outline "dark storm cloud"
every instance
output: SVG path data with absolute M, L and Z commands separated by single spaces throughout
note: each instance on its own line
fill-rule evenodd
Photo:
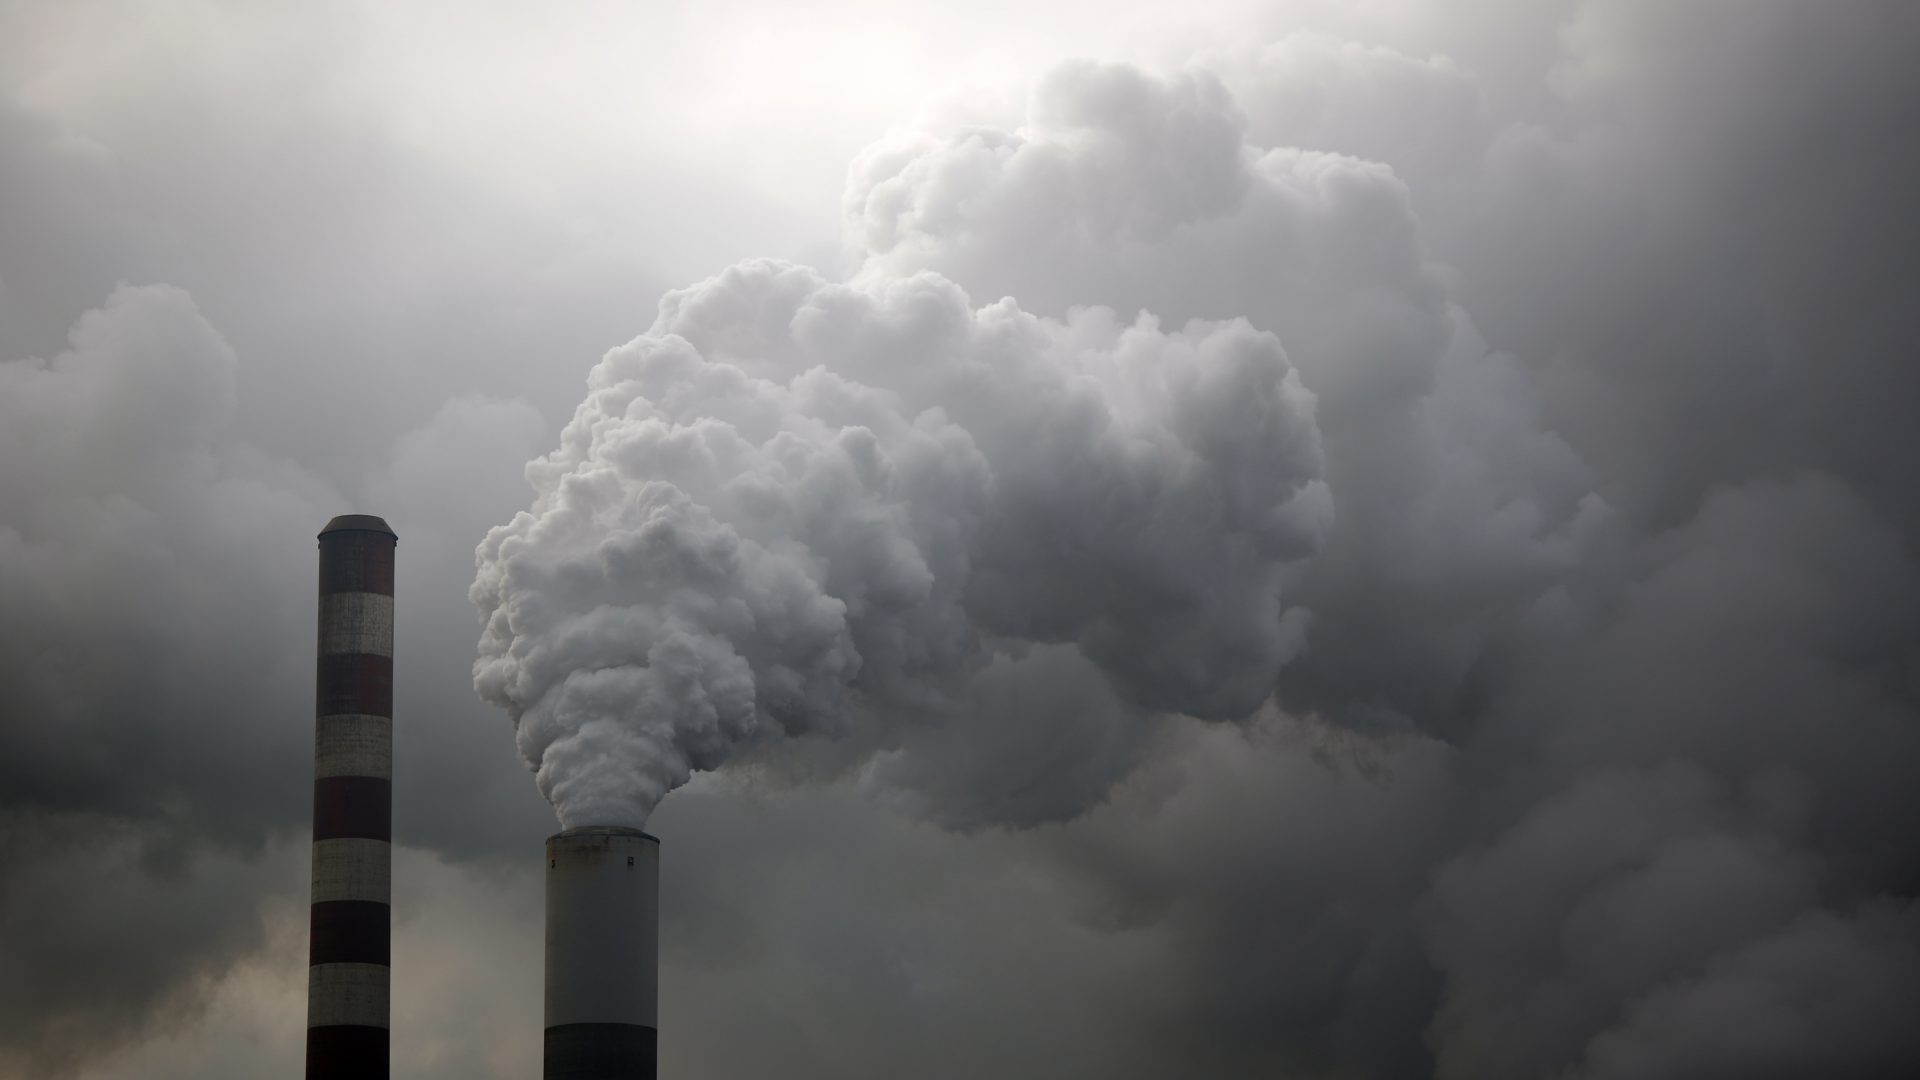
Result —
M 293 886 L 276 848 L 306 824 L 312 733 L 299 721 L 311 704 L 312 536 L 343 499 L 329 483 L 239 437 L 235 416 L 241 361 L 186 293 L 169 287 L 123 287 L 76 323 L 62 352 L 0 363 L 0 684 L 7 688 L 7 723 L 0 727 L 0 819 L 8 857 L 0 862 L 0 927 L 10 962 L 0 976 L 12 1052 L 35 1071 L 73 1063 L 148 1029 L 158 1016 L 187 1017 L 228 963 L 261 943 L 261 897 Z M 512 499 L 500 497 L 544 425 L 529 405 L 461 397 L 395 444 L 368 487 L 409 507 L 394 520 L 410 530 L 408 569 L 425 602 L 401 615 L 423 644 L 399 683 L 399 701 L 413 722 L 402 740 L 405 785 L 398 812 L 409 832 L 451 852 L 486 852 L 511 835 L 520 784 L 490 799 L 476 782 L 496 759 L 464 752 L 478 706 L 431 688 L 435 659 L 466 669 L 471 618 L 461 594 L 468 539 Z M 458 482 L 476 464 L 496 484 Z M 64 888 L 89 898 L 85 905 L 52 902 Z M 460 636 L 432 632 L 436 620 L 452 620 Z
M 1417 953 L 1404 896 L 1418 885 L 1431 839 L 1445 832 L 1449 753 L 1433 741 L 1353 745 L 1337 732 L 1269 716 L 1242 728 L 1184 722 L 1160 732 L 1144 765 L 1101 806 L 1070 823 L 960 835 L 874 809 L 853 791 L 810 786 L 769 796 L 727 784 L 670 795 L 653 819 L 685 854 L 666 877 L 663 975 L 681 990 L 662 1020 L 676 1033 L 663 1062 L 702 1063 L 727 1075 L 754 1075 L 778 1066 L 808 1077 L 905 1073 L 940 1078 L 983 1074 L 1119 1076 L 1321 1074 L 1336 1057 L 1381 1073 L 1418 1059 L 1426 985 L 1402 980 L 1403 952 Z M 727 1039 L 742 1009 L 757 1012 L 754 1040 Z M 696 860 L 693 849 L 734 850 L 738 859 Z M 782 897 L 772 906 L 749 899 L 763 888 Z M 849 1024 L 863 1027 L 861 1039 L 840 1038 Z M 1258 821 L 1259 843 L 1248 843 L 1249 821 Z
M 171 820 L 133 823 L 107 814 L 56 815 L 8 810 L 0 814 L 0 952 L 8 964 L 0 979 L 0 1011 L 9 1026 L 0 1050 L 0 1069 L 19 1076 L 67 1076 L 97 1056 L 133 1042 L 190 1027 L 229 967 L 266 943 L 269 932 L 259 906 L 262 897 L 288 894 L 304 885 L 305 871 L 298 859 L 210 845 L 200 823 Z
M 8 962 L 0 979 L 13 1049 L 44 1068 L 102 1042 L 108 1045 L 260 938 L 251 916 L 257 884 L 246 864 L 208 854 L 207 844 L 256 855 L 269 829 L 295 823 L 305 802 L 284 777 L 301 772 L 307 743 L 284 725 L 260 722 L 302 701 L 295 643 L 306 639 L 299 538 L 330 495 L 318 480 L 231 442 L 236 362 L 231 349 L 178 289 L 125 287 L 75 325 L 67 349 L 47 359 L 14 359 L 0 367 L 0 671 L 8 718 L 0 732 L 1 908 Z M 130 904 L 129 883 L 146 897 Z
M 178 732 L 201 731 L 248 757 L 294 751 L 280 730 L 242 719 L 268 710 L 275 676 L 288 674 L 281 644 L 304 628 L 294 572 L 299 554 L 280 539 L 304 531 L 315 507 L 329 499 L 322 485 L 286 464 L 254 456 L 229 441 L 235 394 L 235 355 L 182 292 L 166 288 L 126 288 L 75 324 L 69 349 L 46 360 L 16 359 L 0 367 L 0 495 L 7 508 L 0 550 L 6 562 L 6 648 L 0 652 L 17 721 L 6 727 L 4 790 L 11 806 L 66 810 L 118 809 L 102 797 L 139 805 L 205 790 L 223 766 Z M 268 756 L 262 763 L 274 772 L 298 759 Z M 152 768 L 126 771 L 125 764 L 142 759 Z M 219 685 L 224 697 L 197 692 Z
M 517 501 L 519 467 L 547 429 L 535 408 L 484 395 L 523 392 L 557 409 L 578 391 L 577 371 L 547 382 L 527 360 L 555 343 L 550 324 L 577 328 L 570 350 L 592 351 L 624 324 L 567 308 L 621 309 L 610 297 L 653 295 L 638 261 L 580 250 L 538 212 L 450 176 L 349 98 L 323 92 L 348 44 L 338 25 L 202 9 L 172 21 L 77 4 L 64 18 L 18 8 L 1 13 L 7 74 L 0 106 L 0 676 L 7 699 L 0 731 L 0 956 L 0 1070 L 47 1074 L 192 1020 L 232 961 L 262 945 L 261 905 L 303 885 L 277 868 L 307 821 L 311 749 L 313 535 L 331 515 L 351 508 L 388 512 L 405 536 L 400 569 L 414 593 L 398 612 L 407 655 L 395 691 L 409 728 L 400 741 L 400 835 L 454 854 L 481 855 L 541 833 L 545 815 L 511 760 L 469 735 L 486 715 L 465 689 L 473 631 L 464 590 L 473 539 Z M 444 252 L 471 243 L 453 270 Z
M 1028 652 L 1031 686 L 985 669 L 969 722 L 744 747 L 731 766 L 664 801 L 663 1062 L 712 1075 L 1535 1077 L 1903 1075 L 1920 1063 L 1908 1018 L 1920 1005 L 1920 797 L 1920 532 L 1915 235 L 1916 17 L 1908 4 L 1512 4 L 1407 10 L 1397 22 L 1310 12 L 1311 31 L 1215 39 L 1184 72 L 1080 61 L 1041 74 L 1022 116 L 894 134 L 854 162 L 846 201 L 853 282 L 790 273 L 807 306 L 750 272 L 685 291 L 660 316 L 700 352 L 783 389 L 807 354 L 830 370 L 966 354 L 940 333 L 995 305 L 1065 327 L 1096 303 L 1179 336 L 1188 318 L 1239 319 L 1274 338 L 1313 401 L 1332 522 L 1278 594 L 1311 616 L 1263 705 L 1179 718 L 1064 634 Z M 506 722 L 465 692 L 474 629 L 463 595 L 471 542 L 526 502 L 519 465 L 547 445 L 595 355 L 647 325 L 654 286 L 626 250 L 569 260 L 584 232 L 475 188 L 308 80 L 359 47 L 338 33 L 263 34 L 285 52 L 276 77 L 229 65 L 196 82 L 176 63 L 96 97 L 86 124 L 20 106 L 0 111 L 0 489 L 0 670 L 9 698 L 0 740 L 0 1032 L 23 1069 L 91 1068 L 73 1049 L 190 1027 L 244 954 L 275 955 L 262 904 L 299 901 L 312 533 L 344 496 L 389 514 L 401 534 L 403 736 L 396 826 L 462 866 L 415 854 L 401 938 L 427 997 L 395 1038 L 415 1075 L 528 1075 L 537 1038 L 537 880 L 485 860 L 531 847 L 552 821 L 512 756 Z M 297 1016 L 267 1035 L 285 1061 L 122 1056 L 114 1073 L 257 1073 L 297 1056 Z M 352 389 L 375 371 L 394 379 L 355 451 L 331 443 Z M 685 221 L 693 204 L 663 187 L 633 201 Z M 263 184 L 215 176 L 282 147 Z M 918 297 L 887 288 L 925 269 L 951 281 Z M 297 998 L 298 943 L 282 959 Z

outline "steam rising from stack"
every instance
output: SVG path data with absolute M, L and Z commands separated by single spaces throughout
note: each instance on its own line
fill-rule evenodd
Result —
M 1131 764 L 1132 718 L 1151 708 L 1235 718 L 1255 708 L 1302 641 L 1304 617 L 1287 609 L 1287 569 L 1315 547 L 1328 515 L 1313 404 L 1276 340 L 1240 321 L 1192 323 L 1176 332 L 1095 309 L 1043 320 L 1006 301 L 975 309 L 960 288 L 932 274 L 866 286 L 834 285 L 802 267 L 755 261 L 667 299 L 652 330 L 603 358 L 558 450 L 528 467 L 536 502 L 480 545 L 473 597 L 487 618 L 475 686 L 515 718 L 520 748 L 565 824 L 640 824 L 663 794 L 751 739 L 965 725 L 1012 765 L 985 785 L 996 793 L 1025 787 L 1069 742 L 1085 771 L 1057 801 L 1031 807 L 1038 818 L 1070 811 Z

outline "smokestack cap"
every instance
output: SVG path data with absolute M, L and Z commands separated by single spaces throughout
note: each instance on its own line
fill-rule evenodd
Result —
M 397 540 L 397 536 L 383 519 L 377 516 L 358 514 L 344 514 L 332 518 L 318 535 L 323 537 L 330 533 L 346 531 L 363 531 L 384 534 Z
M 617 836 L 636 837 L 659 844 L 658 838 L 638 828 L 617 826 L 580 826 L 566 829 L 548 838 L 549 845 L 555 841 L 598 836 Z

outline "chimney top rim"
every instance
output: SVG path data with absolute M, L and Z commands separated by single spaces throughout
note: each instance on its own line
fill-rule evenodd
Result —
M 549 842 L 594 836 L 613 836 L 636 837 L 659 844 L 659 838 L 639 828 L 622 826 L 578 826 L 565 829 L 547 838 Z
M 381 517 L 363 514 L 342 514 L 331 519 L 318 535 L 323 537 L 331 533 L 346 531 L 366 531 L 384 534 L 397 540 L 397 535 Z

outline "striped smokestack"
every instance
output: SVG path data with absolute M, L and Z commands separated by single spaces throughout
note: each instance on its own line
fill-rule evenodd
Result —
M 331 520 L 319 535 L 319 584 L 309 997 L 306 1075 L 311 1080 L 389 1077 L 389 1008 L 391 757 L 394 555 L 397 537 L 380 517 L 344 514 Z
M 547 840 L 545 1028 L 543 1062 L 544 1080 L 653 1080 L 656 1076 L 658 839 L 638 829 L 617 827 L 580 827 L 563 831 Z

